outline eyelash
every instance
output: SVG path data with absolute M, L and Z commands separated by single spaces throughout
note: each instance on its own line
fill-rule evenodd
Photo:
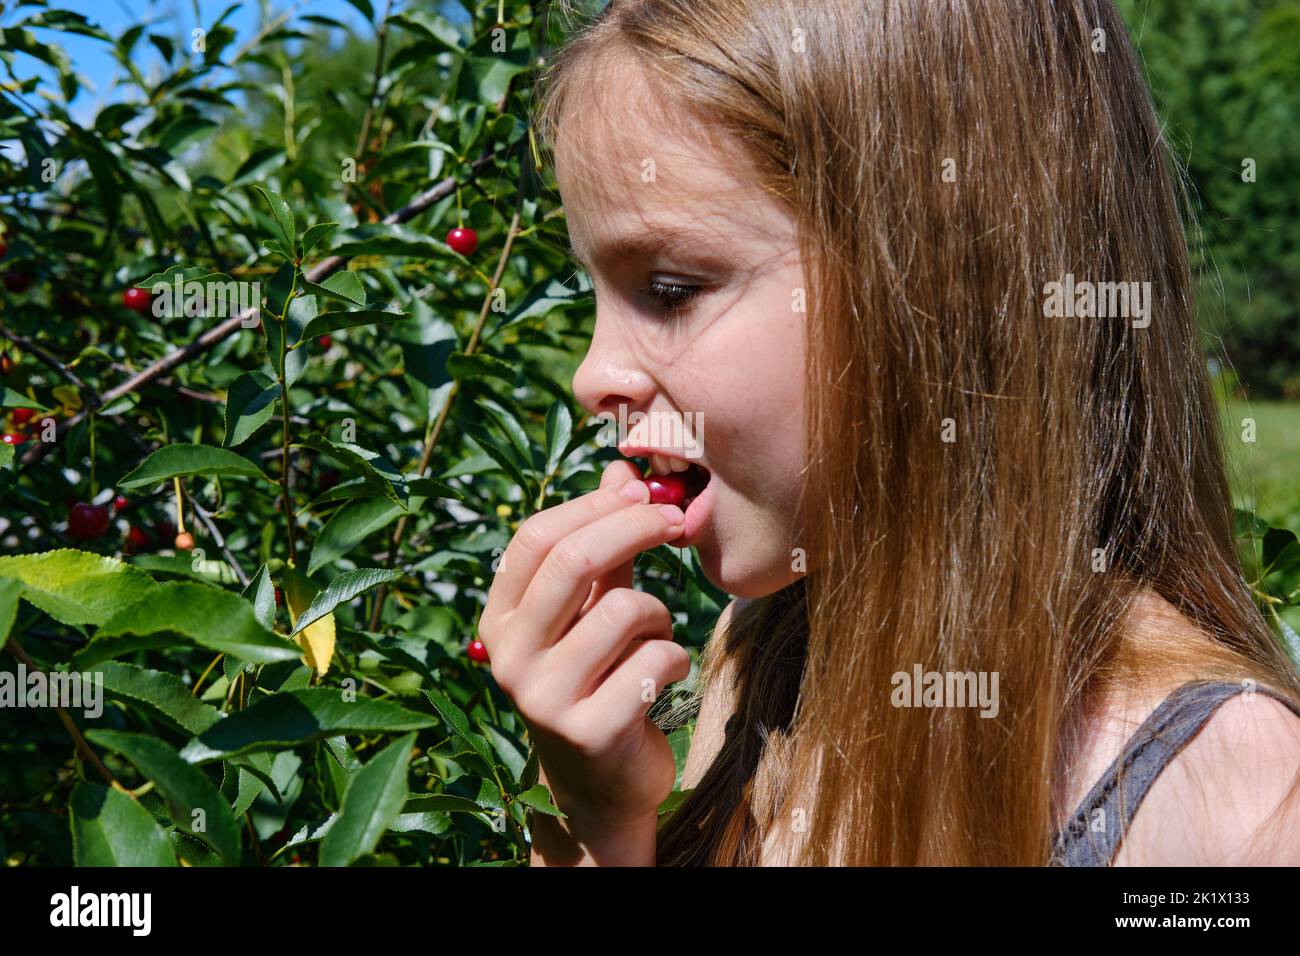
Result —
M 701 287 L 656 279 L 650 281 L 648 285 L 638 291 L 655 299 L 663 312 L 672 317 L 676 317 L 689 310 L 690 304 L 702 291 Z

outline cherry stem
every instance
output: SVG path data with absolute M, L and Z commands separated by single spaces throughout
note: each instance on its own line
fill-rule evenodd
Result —
M 181 477 L 177 476 L 173 478 L 175 498 L 175 502 L 178 533 L 185 533 L 183 510 L 182 488 L 180 478 Z

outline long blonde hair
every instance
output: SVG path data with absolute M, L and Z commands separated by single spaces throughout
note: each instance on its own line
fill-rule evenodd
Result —
M 538 118 L 551 148 L 615 64 L 633 64 L 662 101 L 707 120 L 752 163 L 756 183 L 796 216 L 808 285 L 807 458 L 805 547 L 812 572 L 779 592 L 751 602 L 708 646 L 705 681 L 733 673 L 736 708 L 720 753 L 659 835 L 659 864 L 754 864 L 767 835 L 798 814 L 807 824 L 795 863 L 1030 865 L 1046 863 L 1061 802 L 1055 788 L 1089 695 L 1106 685 L 1142 686 L 1160 674 L 1259 679 L 1300 703 L 1300 680 L 1255 607 L 1236 552 L 1220 434 L 1192 304 L 1182 218 L 1187 199 L 1121 18 L 1108 0 L 614 0 L 549 61 Z M 919 665 L 929 672 L 998 672 L 1002 712 L 990 720 L 973 709 L 893 706 L 891 676 Z M 1150 321 L 1046 315 L 1046 284 L 1069 276 L 1077 283 L 1151 282 Z M 1204 639 L 1133 645 L 1123 625 L 1140 587 L 1152 590 L 1199 627 Z

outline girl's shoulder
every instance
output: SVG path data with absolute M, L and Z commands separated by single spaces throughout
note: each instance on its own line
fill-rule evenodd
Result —
M 1068 836 L 1091 864 L 1155 866 L 1292 865 L 1300 864 L 1300 705 L 1293 705 L 1265 687 L 1225 681 L 1198 680 L 1114 696 L 1092 724 L 1089 740 L 1073 775 L 1068 806 L 1077 807 Z
M 1155 778 L 1125 833 L 1114 860 L 1115 865 L 1164 866 L 1300 865 L 1300 712 L 1267 691 L 1227 687 L 1228 696 L 1221 702 L 1209 701 L 1214 710 L 1186 744 L 1175 753 Z

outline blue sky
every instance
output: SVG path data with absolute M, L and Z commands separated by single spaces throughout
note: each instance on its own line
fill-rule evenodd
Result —
M 209 27 L 235 0 L 54 0 L 49 6 L 82 14 L 115 38 L 137 22 L 150 24 L 150 32 L 162 34 L 175 41 L 188 38 L 194 26 Z M 36 34 L 43 42 L 62 44 L 77 72 L 88 80 L 93 88 L 81 90 L 73 104 L 73 115 L 80 123 L 92 119 L 105 105 L 123 97 L 123 91 L 113 88 L 122 71 L 102 41 L 69 33 L 42 29 Z M 256 33 L 266 17 L 270 19 L 292 9 L 297 16 L 320 15 L 338 20 L 360 35 L 369 36 L 374 32 L 362 14 L 347 0 L 244 0 L 225 22 L 237 31 L 236 48 Z M 394 9 L 443 9 L 448 18 L 464 20 L 465 12 L 457 3 L 441 4 L 436 0 L 408 0 L 394 4 Z M 136 65 L 146 77 L 162 60 L 154 46 L 143 40 L 135 46 Z M 20 57 L 15 69 L 20 78 L 38 74 L 52 81 L 55 72 L 29 57 Z M 24 5 L 15 10 L 9 4 L 0 4 L 6 8 L 0 15 L 0 27 L 12 26 L 41 8 Z M 378 14 L 383 11 L 386 0 L 371 0 Z

